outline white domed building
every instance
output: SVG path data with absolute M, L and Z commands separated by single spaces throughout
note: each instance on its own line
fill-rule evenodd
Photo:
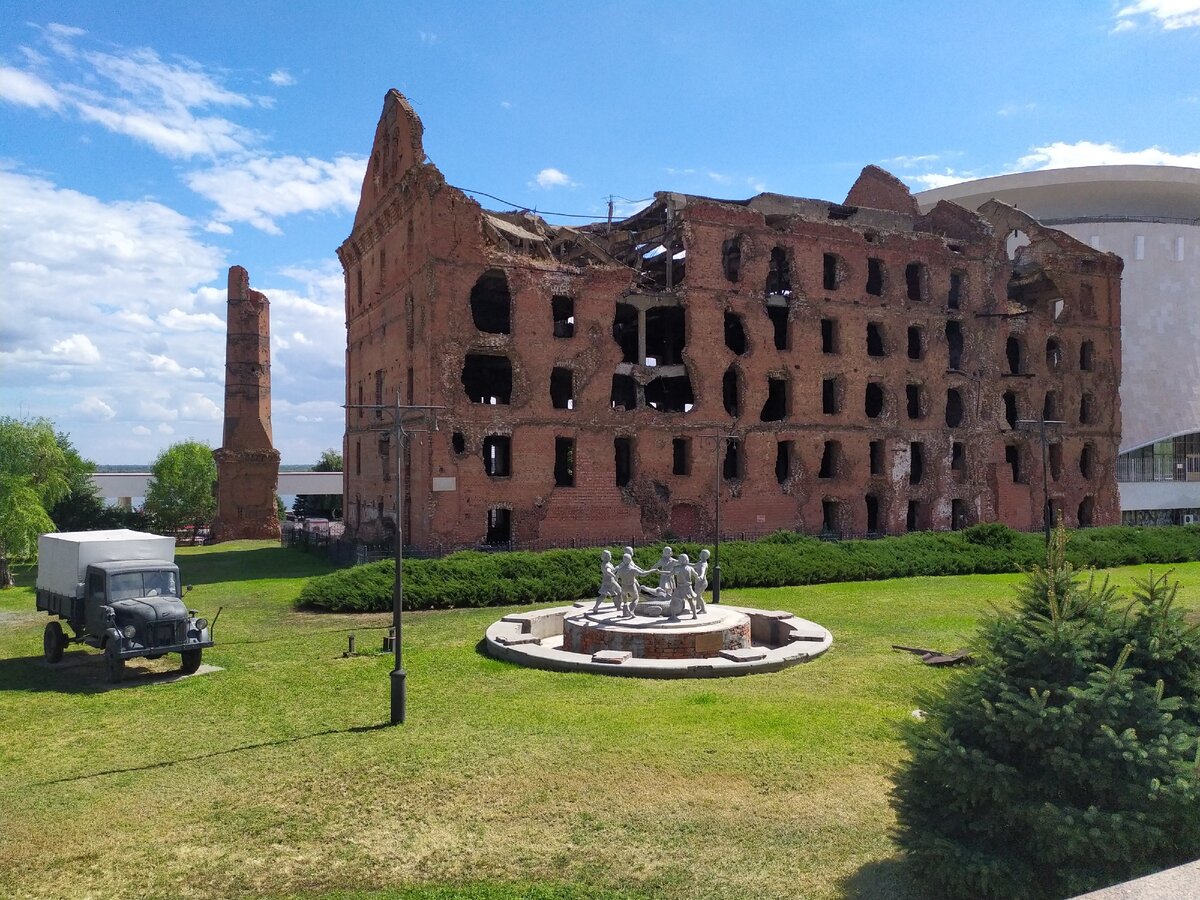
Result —
M 994 197 L 1102 251 L 1117 253 L 1124 261 L 1121 307 L 1122 376 L 1120 387 L 1122 421 L 1118 476 L 1123 521 L 1129 524 L 1165 524 L 1200 523 L 1200 169 L 1167 166 L 1117 165 L 1045 170 L 983 178 L 916 194 L 923 212 L 945 199 L 974 210 Z

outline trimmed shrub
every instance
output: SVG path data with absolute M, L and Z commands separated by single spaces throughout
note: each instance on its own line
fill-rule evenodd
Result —
M 893 801 L 898 820 L 897 837 L 916 878 L 939 896 L 970 898 L 1068 897 L 1191 860 L 1200 854 L 1200 812 L 1197 767 L 1200 634 L 1185 625 L 1164 576 L 1139 582 L 1133 605 L 1122 604 L 1108 583 L 1078 578 L 1066 552 L 1064 531 L 1057 531 L 1045 564 L 1030 571 L 1013 612 L 997 614 L 982 627 L 977 654 L 981 664 L 950 682 L 940 695 L 925 698 L 926 720 L 907 726 L 906 740 L 913 757 L 897 775 Z
M 1027 569 L 1045 557 L 1042 535 L 1016 532 L 1000 524 L 985 524 L 954 532 L 921 532 L 879 539 L 832 542 L 783 531 L 754 542 L 726 542 L 721 545 L 722 586 L 726 588 L 768 587 L 920 576 L 1003 573 Z M 599 549 L 534 552 L 495 552 L 463 551 L 438 560 L 416 559 L 405 561 L 405 606 L 414 610 L 541 603 L 563 603 L 594 596 L 599 584 Z M 1103 568 L 1136 563 L 1166 563 L 1200 559 L 1200 526 L 1176 528 L 1095 527 L 1077 532 L 1067 552 L 1072 565 Z M 383 611 L 391 607 L 394 572 L 392 561 L 382 561 L 308 580 L 300 595 L 302 607 L 343 612 Z M 660 545 L 637 548 L 634 559 L 643 567 L 652 567 L 662 551 Z M 696 558 L 703 545 L 672 542 L 673 551 Z M 613 547 L 615 560 L 624 548 Z

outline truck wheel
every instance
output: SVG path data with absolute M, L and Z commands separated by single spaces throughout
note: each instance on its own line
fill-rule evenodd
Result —
M 202 653 L 202 649 L 181 651 L 182 664 L 181 667 L 181 672 L 186 675 L 194 674 L 198 669 L 201 663 Z
M 60 623 L 56 621 L 49 621 L 45 627 L 43 644 L 44 650 L 44 657 L 47 663 L 52 664 L 58 663 L 62 659 L 67 640 Z
M 106 647 L 105 652 L 105 661 L 108 679 L 109 683 L 118 683 L 123 680 L 125 672 L 125 662 L 120 656 L 117 644 L 113 643 L 109 643 Z

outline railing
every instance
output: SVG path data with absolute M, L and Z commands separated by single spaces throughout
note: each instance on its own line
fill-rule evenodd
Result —
M 1052 226 L 1071 224 L 1098 223 L 1112 222 L 1123 223 L 1149 223 L 1189 225 L 1193 226 L 1200 225 L 1200 218 L 1189 218 L 1143 215 L 1087 215 L 1082 216 L 1039 219 L 1041 225 Z
M 1118 456 L 1116 476 L 1118 482 L 1140 482 L 1181 481 L 1186 480 L 1185 460 L 1171 456 L 1137 457 Z

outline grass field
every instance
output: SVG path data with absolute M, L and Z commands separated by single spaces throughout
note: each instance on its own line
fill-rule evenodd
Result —
M 1007 604 L 1018 576 L 972 576 L 726 592 L 726 601 L 792 611 L 832 629 L 835 647 L 819 660 L 780 673 L 722 680 L 646 681 L 537 671 L 491 660 L 477 648 L 485 627 L 505 609 L 414 613 L 404 619 L 409 723 L 387 728 L 389 655 L 341 656 L 353 629 L 361 650 L 378 648 L 389 616 L 308 614 L 292 608 L 304 577 L 328 570 L 318 559 L 270 545 L 248 542 L 179 552 L 184 581 L 197 586 L 187 601 L 210 617 L 223 605 L 214 647 L 204 659 L 224 670 L 169 683 L 137 677 L 132 685 L 110 690 L 97 652 L 72 649 L 58 668 L 41 661 L 41 631 L 47 617 L 35 612 L 30 576 L 0 596 L 0 897 L 187 897 L 417 898 L 766 897 L 916 897 L 921 893 L 897 863 L 889 840 L 888 773 L 901 757 L 897 728 L 919 704 L 920 692 L 954 676 L 889 648 L 894 642 L 952 649 L 965 645 L 990 603 Z M 1200 562 L 1175 567 L 1183 604 L 1200 607 Z M 1122 585 L 1146 567 L 1113 571 Z

